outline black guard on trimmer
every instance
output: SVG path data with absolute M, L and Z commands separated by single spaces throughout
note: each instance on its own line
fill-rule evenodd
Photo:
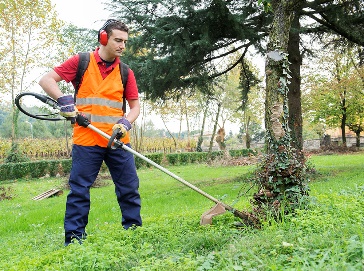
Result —
M 112 149 L 121 148 L 123 144 L 123 142 L 119 141 L 120 137 L 120 133 L 119 135 L 120 129 L 115 129 L 113 132 L 113 133 L 110 138 L 108 143 L 107 148 Z

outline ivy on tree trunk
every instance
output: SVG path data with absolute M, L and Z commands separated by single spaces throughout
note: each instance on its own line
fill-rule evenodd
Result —
M 306 184 L 305 163 L 300 152 L 293 147 L 291 134 L 288 121 L 289 119 L 288 95 L 290 80 L 290 64 L 288 60 L 288 42 L 295 6 L 301 1 L 293 0 L 276 0 L 270 2 L 272 10 L 274 14 L 274 18 L 269 36 L 269 41 L 267 46 L 266 65 L 265 69 L 266 75 L 266 90 L 265 113 L 266 139 L 266 152 L 262 164 L 256 173 L 257 181 L 260 187 L 258 192 L 253 195 L 253 214 L 260 219 L 265 219 L 268 213 L 275 218 L 281 217 L 281 215 L 291 212 L 299 206 L 303 198 L 308 195 L 308 188 Z

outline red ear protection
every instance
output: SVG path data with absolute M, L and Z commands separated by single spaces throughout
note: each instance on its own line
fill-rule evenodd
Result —
M 106 31 L 105 30 L 101 30 L 99 33 L 99 40 L 100 44 L 106 46 L 108 42 L 108 36 Z
M 105 23 L 99 31 L 98 36 L 98 40 L 102 46 L 103 45 L 106 46 L 108 42 L 108 36 L 106 31 L 105 30 L 106 28 L 110 23 L 117 22 L 117 20 L 111 19 L 110 19 L 105 22 Z

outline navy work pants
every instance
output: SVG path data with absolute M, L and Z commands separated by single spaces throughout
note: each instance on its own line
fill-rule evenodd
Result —
M 70 190 L 67 199 L 64 224 L 65 232 L 65 244 L 70 243 L 72 238 L 83 239 L 86 235 L 85 228 L 88 222 L 88 218 L 90 207 L 90 188 L 94 182 L 98 174 L 103 161 L 105 161 L 115 185 L 115 191 L 122 215 L 122 226 L 126 229 L 134 225 L 138 227 L 142 225 L 140 214 L 141 204 L 140 196 L 138 191 L 139 185 L 139 180 L 136 171 L 135 163 L 133 154 L 122 149 L 117 149 L 113 150 L 96 146 L 84 146 L 74 145 L 72 151 L 72 167 L 69 180 Z

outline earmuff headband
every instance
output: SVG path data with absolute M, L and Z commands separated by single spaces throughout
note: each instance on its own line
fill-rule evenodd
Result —
M 100 29 L 98 33 L 98 40 L 100 43 L 101 44 L 105 46 L 107 45 L 108 39 L 107 32 L 105 31 L 106 27 L 112 23 L 117 22 L 119 21 L 114 19 L 110 19 L 105 22 L 105 23 Z

